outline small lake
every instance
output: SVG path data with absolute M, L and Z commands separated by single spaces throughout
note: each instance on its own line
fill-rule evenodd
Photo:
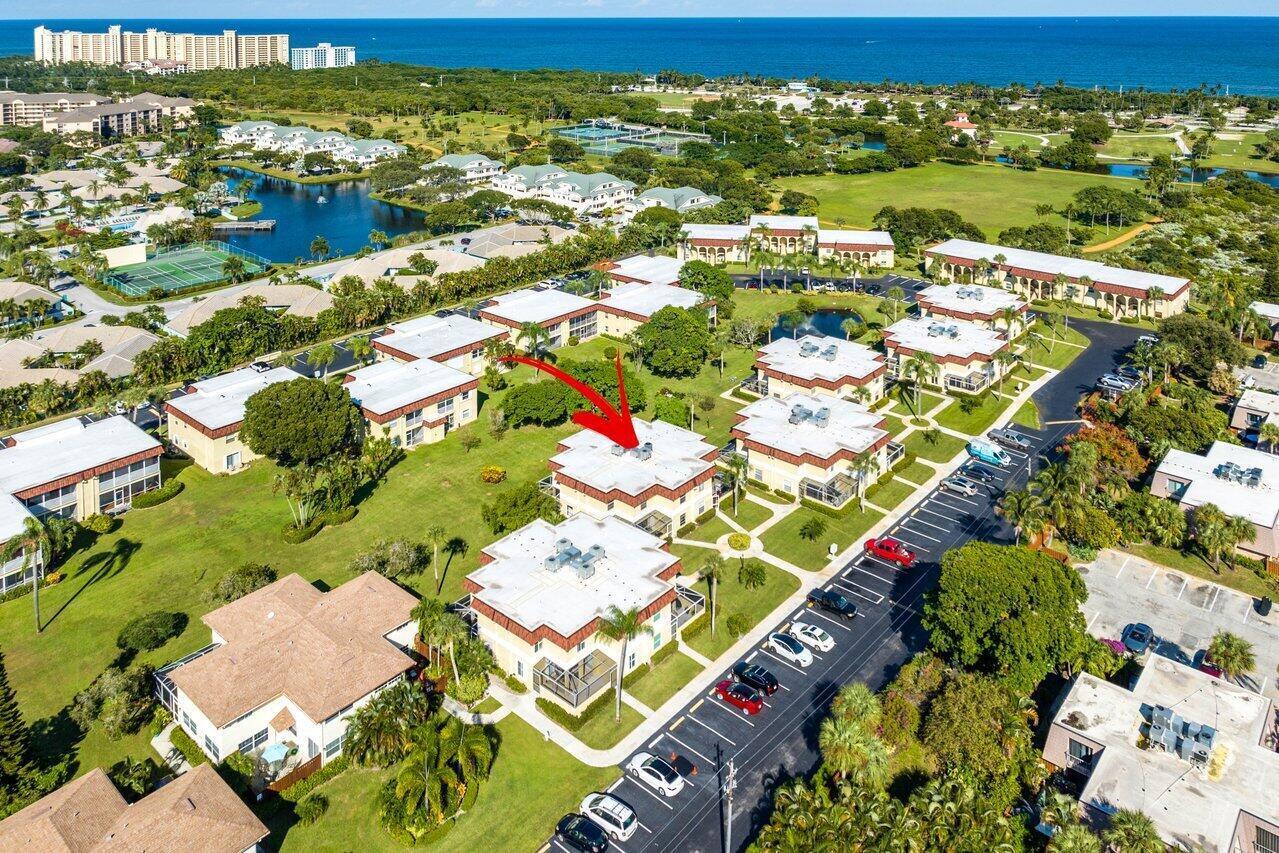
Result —
M 1094 174 L 1107 174 L 1111 176 L 1136 179 L 1145 179 L 1147 166 L 1139 163 L 1101 163 L 1099 170 Z M 1220 168 L 1201 168 L 1193 170 L 1183 166 L 1179 171 L 1178 182 L 1187 183 L 1200 183 L 1224 173 L 1228 170 Z M 1279 190 L 1279 174 L 1263 173 L 1244 169 L 1243 173 L 1249 178 Z M 1005 155 L 998 155 L 995 161 L 1007 164 L 1012 161 Z
M 857 312 L 845 309 L 821 309 L 809 315 L 797 326 L 791 325 L 784 315 L 779 316 L 771 332 L 770 340 L 782 337 L 798 338 L 807 335 L 815 335 L 842 338 L 846 337 L 841 325 L 844 320 L 850 317 L 862 319 Z
M 334 255 L 351 254 L 368 244 L 368 234 L 374 230 L 381 230 L 391 237 L 421 228 L 422 213 L 371 199 L 369 195 L 371 188 L 368 180 L 355 180 L 329 184 L 305 184 L 225 167 L 223 172 L 232 191 L 247 177 L 256 184 L 250 198 L 262 203 L 263 210 L 253 219 L 275 219 L 277 224 L 274 231 L 231 232 L 218 235 L 220 239 L 278 262 L 292 262 L 298 258 L 310 259 L 310 244 L 316 236 L 325 236 Z

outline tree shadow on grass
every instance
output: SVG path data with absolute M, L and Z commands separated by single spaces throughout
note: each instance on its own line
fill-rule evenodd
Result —
M 444 544 L 443 550 L 448 557 L 442 571 L 437 586 L 436 593 L 438 597 L 447 578 L 454 557 L 464 556 L 469 549 L 469 543 L 461 537 L 453 537 Z
M 90 586 L 99 581 L 116 575 L 124 570 L 141 547 L 141 543 L 121 537 L 110 550 L 92 555 L 82 563 L 72 577 L 78 579 L 87 575 L 79 588 L 69 596 L 44 624 L 44 628 L 51 626 L 64 611 Z
M 30 730 L 36 759 L 41 771 L 48 771 L 72 754 L 83 740 L 86 734 L 70 717 L 70 705 L 64 707 L 55 714 L 31 723 Z M 75 774 L 79 761 L 73 757 L 67 760 L 67 777 Z

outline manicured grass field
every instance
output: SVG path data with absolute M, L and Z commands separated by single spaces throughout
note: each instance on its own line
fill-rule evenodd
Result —
M 605 749 L 614 745 L 643 721 L 641 713 L 623 702 L 621 708 L 621 722 L 615 721 L 612 707 L 603 709 L 573 734 L 587 746 L 599 749 Z M 639 638 L 636 642 L 644 642 L 645 638 Z
M 1033 429 L 1039 429 L 1041 426 L 1041 422 L 1038 409 L 1033 400 L 1027 400 L 1017 411 L 1012 418 L 1012 422 Z
M 738 510 L 735 515 L 732 511 L 732 498 L 730 494 L 726 500 L 721 498 L 720 511 L 732 518 L 745 529 L 749 531 L 770 518 L 772 514 L 770 510 L 759 504 L 741 497 L 738 501 Z
M 1264 134 L 1252 132 L 1245 133 L 1223 132 L 1212 142 L 1212 152 L 1205 162 L 1205 166 L 1249 170 L 1271 173 L 1279 173 L 1279 162 L 1263 159 L 1257 155 L 1256 145 L 1264 140 Z M 1225 136 L 1242 138 L 1221 138 Z
M 684 654 L 676 651 L 643 676 L 626 691 L 653 710 L 657 709 L 702 670 L 701 664 Z
M 676 543 L 671 543 L 670 552 L 681 559 L 683 570 L 683 575 L 688 576 L 696 574 L 707 559 L 716 553 L 715 548 L 706 548 Z
M 895 472 L 898 477 L 905 479 L 917 484 L 923 484 L 937 472 L 933 468 L 926 463 L 919 460 L 916 460 L 909 465 Z
M 926 435 L 927 430 L 917 430 L 907 437 L 904 443 L 906 451 L 912 453 L 918 457 L 927 460 L 940 463 L 948 461 L 964 448 L 965 444 L 961 439 L 944 433 L 938 433 L 933 441 L 929 441 Z
M 919 415 L 926 415 L 942 403 L 945 397 L 925 391 L 919 394 L 918 411 L 916 407 L 916 398 L 914 386 L 907 383 L 902 383 L 897 385 L 892 395 L 898 401 L 892 406 L 891 411 L 905 417 L 913 418 Z
M 905 430 L 907 425 L 903 419 L 891 414 L 885 414 L 886 428 L 893 437 L 900 435 Z
M 765 586 L 755 589 L 748 589 L 737 581 L 738 559 L 729 559 L 727 563 L 724 580 L 717 584 L 717 630 L 713 637 L 709 626 L 699 635 L 688 641 L 690 647 L 713 661 L 736 642 L 726 628 L 727 617 L 735 613 L 744 613 L 753 626 L 768 615 L 799 587 L 799 581 L 794 575 L 765 563 L 766 581 Z M 708 584 L 703 580 L 695 585 L 698 592 L 709 596 Z
M 886 510 L 892 510 L 916 490 L 916 485 L 903 480 L 894 479 L 881 487 L 875 487 L 871 494 L 867 495 L 867 500 Z
M 716 515 L 681 538 L 707 542 L 714 542 L 722 536 L 734 532 L 730 525 Z
M 1156 154 L 1178 155 L 1179 151 L 1171 137 L 1159 134 L 1115 134 L 1097 153 L 1125 159 L 1148 160 Z
M 991 240 L 1006 227 L 1030 225 L 1041 220 L 1035 213 L 1036 205 L 1047 203 L 1061 209 L 1079 189 L 1100 183 L 1129 189 L 1137 184 L 1131 180 L 1045 169 L 1025 173 L 1002 165 L 959 165 L 932 163 L 925 166 L 886 173 L 810 176 L 777 179 L 780 189 L 793 189 L 814 195 L 819 199 L 819 216 L 825 224 L 841 219 L 850 227 L 868 227 L 881 207 L 889 205 L 952 209 L 981 228 Z M 1066 220 L 1054 215 L 1043 220 L 1064 226 Z
M 941 426 L 970 435 L 981 435 L 1004 413 L 1011 401 L 994 393 L 989 393 L 981 399 L 980 404 L 970 412 L 964 412 L 958 399 L 936 416 L 937 423 Z
M 841 551 L 860 537 L 883 516 L 880 512 L 868 509 L 852 512 L 842 518 L 834 518 L 805 507 L 800 507 L 766 532 L 762 539 L 765 550 L 800 567 L 814 571 L 824 568 L 829 559 L 828 548 L 831 543 L 836 543 L 837 550 Z M 826 529 L 814 542 L 799 536 L 800 529 L 810 518 L 818 518 L 826 522 Z
M 1085 350 L 1083 348 L 1069 345 L 1060 341 L 1054 342 L 1045 337 L 1042 341 L 1032 343 L 1023 354 L 1026 359 L 1036 365 L 1057 370 L 1061 370 L 1067 366 Z

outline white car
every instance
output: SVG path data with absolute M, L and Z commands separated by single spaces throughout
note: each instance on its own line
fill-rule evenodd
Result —
M 635 832 L 638 824 L 635 812 L 628 804 L 610 794 L 597 792 L 588 795 L 581 803 L 580 811 L 603 829 L 614 841 L 623 842 L 629 840 Z
M 679 793 L 685 785 L 685 780 L 666 760 L 646 752 L 639 752 L 626 764 L 625 769 L 650 787 L 667 797 L 672 797 Z
M 834 648 L 835 643 L 832 637 L 823 629 L 810 623 L 795 622 L 791 625 L 790 634 L 805 644 L 821 652 L 829 652 Z
M 806 668 L 812 664 L 814 659 L 808 648 L 796 638 L 784 633 L 776 632 L 770 634 L 766 642 L 766 648 L 783 660 L 796 665 L 802 668 Z

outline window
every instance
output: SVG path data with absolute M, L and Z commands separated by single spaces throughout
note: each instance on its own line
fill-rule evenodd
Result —
M 628 655 L 626 669 L 631 670 L 636 666 L 636 660 L 634 651 L 631 651 Z
M 238 468 L 240 464 L 241 454 L 238 452 L 226 455 L 226 470 L 234 470 Z
M 522 661 L 517 661 L 517 665 L 516 672 L 517 676 L 523 677 L 524 673 L 524 666 Z
M 544 642 L 540 639 L 535 642 L 532 650 L 536 653 L 540 651 Z
M 183 711 L 182 716 L 183 726 L 190 732 L 192 736 L 198 735 L 198 729 L 196 725 L 185 711 Z
M 470 390 L 464 390 L 461 394 L 461 400 L 470 400 Z
M 219 750 L 207 734 L 204 739 L 204 744 L 206 752 L 216 761 L 220 760 Z
M 1170 479 L 1166 482 L 1170 498 L 1174 500 L 1180 501 L 1188 487 L 1190 483 Z
M 681 505 L 685 504 L 686 500 L 686 495 L 681 495 L 679 500 L 679 504 Z
M 660 633 L 655 632 L 653 635 L 653 649 L 656 650 L 661 646 L 662 642 L 662 637 Z
M 1094 752 L 1093 748 L 1072 738 L 1069 740 L 1068 753 L 1071 758 L 1084 762 L 1091 762 Z
M 324 748 L 324 755 L 326 759 L 331 758 L 341 752 L 344 743 L 345 733 L 344 734 L 327 743 Z
M 586 646 L 585 639 L 577 644 L 576 649 L 577 652 L 581 652 L 585 650 L 585 644 Z
M 614 509 L 616 501 L 614 500 L 610 500 L 607 505 L 607 511 L 611 513 Z
M 268 735 L 268 730 L 264 729 L 248 737 L 238 745 L 237 750 L 242 753 L 247 753 L 260 746 L 266 742 Z

